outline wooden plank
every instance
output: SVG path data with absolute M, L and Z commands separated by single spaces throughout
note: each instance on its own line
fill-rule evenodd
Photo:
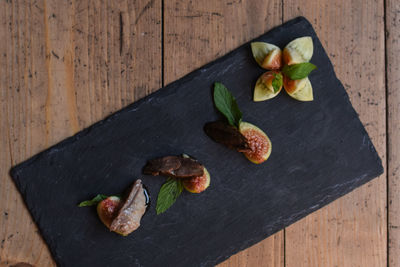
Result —
M 277 0 L 271 1 L 264 1 L 260 0 L 254 1 L 231 0 L 225 1 L 211 1 L 201 0 L 199 1 L 165 1 L 164 6 L 164 77 L 167 84 L 183 76 L 189 72 L 221 56 L 242 44 L 260 35 L 269 29 L 281 23 L 281 1 Z M 275 235 L 249 249 L 239 253 L 219 266 L 283 266 L 283 243 L 283 230 Z
M 388 219 L 389 243 L 388 245 L 389 267 L 400 267 L 400 177 L 400 89 L 400 61 L 399 57 L 400 49 L 400 15 L 400 1 L 387 0 L 386 3 L 386 26 L 387 38 L 386 42 L 387 64 L 387 78 L 388 132 Z
M 312 22 L 335 67 L 336 73 L 345 86 L 353 104 L 373 141 L 375 146 L 385 165 L 386 159 L 385 77 L 384 16 L 383 1 L 344 1 L 328 1 L 284 0 L 284 21 L 302 14 Z M 374 266 L 386 266 L 387 260 L 387 254 L 386 177 L 386 173 L 384 175 L 287 228 L 286 233 L 286 266 Z
M 0 134 L 5 138 L 1 138 L 0 165 L 0 246 L 0 266 L 7 266 L 20 262 L 26 262 L 38 266 L 54 266 L 50 254 L 41 238 L 8 174 L 10 167 L 115 111 L 161 86 L 161 2 L 144 0 L 136 1 L 0 1 L 0 36 L 3 41 L 0 45 L 0 85 L 5 89 L 0 91 Z M 121 18 L 123 23 L 122 32 L 122 42 L 120 42 Z

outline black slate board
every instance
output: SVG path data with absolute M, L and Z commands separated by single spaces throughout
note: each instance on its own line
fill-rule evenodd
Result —
M 23 163 L 17 166 L 10 172 L 56 261 L 61 266 L 213 266 L 235 253 L 252 245 L 383 173 L 381 162 L 342 85 L 336 77 L 331 63 L 307 19 L 297 18 L 256 39 L 273 43 L 282 47 L 296 37 L 311 35 L 314 42 L 314 55 L 311 61 L 319 67 L 310 77 L 314 90 L 314 101 L 306 103 L 295 101 L 283 92 L 274 99 L 259 103 L 252 102 L 252 88 L 262 71 L 253 60 L 249 43 L 177 81 Z M 266 131 L 274 144 L 271 158 L 263 165 L 254 165 L 241 155 L 211 141 L 203 132 L 203 123 L 220 118 L 212 103 L 212 83 L 220 80 L 233 92 L 244 114 L 244 120 L 255 124 Z M 173 207 L 162 215 L 155 215 L 155 199 L 164 178 L 143 176 L 141 170 L 147 159 L 184 152 L 194 156 L 206 165 L 212 176 L 211 187 L 200 195 L 184 193 Z M 142 219 L 142 226 L 128 237 L 122 237 L 108 231 L 98 219 L 94 208 L 77 208 L 77 203 L 99 193 L 111 194 L 120 192 L 141 176 L 153 199 L 152 206 Z

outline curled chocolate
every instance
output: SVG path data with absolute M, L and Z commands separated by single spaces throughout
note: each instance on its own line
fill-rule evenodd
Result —
M 143 170 L 144 174 L 156 176 L 159 175 L 167 176 L 177 178 L 191 178 L 195 177 L 202 176 L 204 172 L 204 166 L 195 160 L 194 159 L 178 156 L 168 156 L 160 158 L 149 160 Z
M 221 121 L 217 121 L 213 122 L 205 123 L 204 129 L 205 133 L 213 140 L 239 152 L 247 152 L 251 151 L 250 147 L 249 147 L 247 138 L 241 134 L 237 128 L 226 123 Z

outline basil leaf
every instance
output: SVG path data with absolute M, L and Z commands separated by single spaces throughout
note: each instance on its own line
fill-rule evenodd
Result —
M 272 85 L 274 90 L 274 93 L 277 93 L 282 86 L 283 84 L 283 77 L 281 73 L 273 73 L 274 77 L 272 81 Z
M 181 181 L 175 179 L 169 178 L 161 187 L 158 195 L 156 207 L 156 211 L 157 215 L 158 215 L 164 212 L 173 205 L 181 193 L 183 189 L 183 186 Z
M 282 70 L 282 73 L 290 79 L 293 80 L 297 80 L 302 79 L 306 77 L 310 74 L 312 70 L 316 69 L 316 67 L 314 64 L 307 62 L 303 63 L 302 63 L 291 65 L 285 65 Z
M 238 127 L 240 122 L 242 118 L 242 112 L 240 111 L 236 101 L 232 94 L 229 91 L 222 83 L 216 82 L 214 85 L 214 101 L 215 105 L 220 112 L 226 117 L 230 125 Z
M 97 196 L 90 200 L 82 201 L 84 202 L 79 203 L 78 207 L 80 207 L 91 206 L 96 205 L 103 200 L 107 198 L 108 198 L 108 196 L 100 194 L 97 195 Z

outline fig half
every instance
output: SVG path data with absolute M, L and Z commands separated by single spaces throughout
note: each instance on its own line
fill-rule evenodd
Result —
M 241 122 L 239 125 L 239 131 L 247 138 L 249 147 L 250 147 L 251 151 L 243 152 L 247 159 L 256 164 L 264 163 L 269 157 L 271 153 L 272 149 L 272 144 L 269 138 L 261 129 L 254 125 L 250 123 L 246 122 Z
M 305 37 L 298 38 L 292 41 L 288 44 L 286 46 L 283 51 L 283 60 L 285 64 L 289 65 L 307 62 L 310 61 L 311 58 L 313 54 L 313 42 L 311 37 L 307 36 Z
M 301 101 L 313 101 L 313 91 L 311 83 L 308 77 L 298 80 L 292 80 L 284 76 L 283 82 L 285 90 L 289 95 L 290 96 L 295 99 Z
M 204 191 L 209 187 L 210 183 L 210 177 L 209 173 L 206 168 L 204 168 L 204 172 L 202 176 L 197 177 L 183 180 L 182 182 L 185 189 L 190 192 L 193 193 L 200 193 Z
M 273 98 L 279 94 L 282 88 L 282 76 L 279 72 L 275 71 L 268 71 L 261 75 L 257 81 L 254 90 L 253 101 L 257 102 L 262 101 L 264 101 Z M 280 77 L 280 82 L 278 85 L 279 90 L 275 90 L 273 86 L 273 82 L 275 77 Z
M 97 208 L 97 213 L 100 219 L 107 228 L 110 228 L 112 222 L 117 215 L 121 205 L 121 200 L 119 197 L 115 196 L 111 196 L 107 198 L 98 203 Z
M 262 68 L 270 70 L 279 69 L 281 68 L 282 64 L 281 60 L 282 56 L 282 54 L 281 49 L 277 46 L 269 43 L 263 42 L 252 42 L 251 45 L 253 56 L 256 61 Z
M 109 230 L 125 236 L 136 230 L 140 225 L 140 221 L 144 213 L 149 202 L 149 197 L 140 179 L 139 179 L 134 182 L 126 199 L 122 200 L 116 196 L 112 196 L 108 197 L 97 204 L 97 212 L 100 219 Z

